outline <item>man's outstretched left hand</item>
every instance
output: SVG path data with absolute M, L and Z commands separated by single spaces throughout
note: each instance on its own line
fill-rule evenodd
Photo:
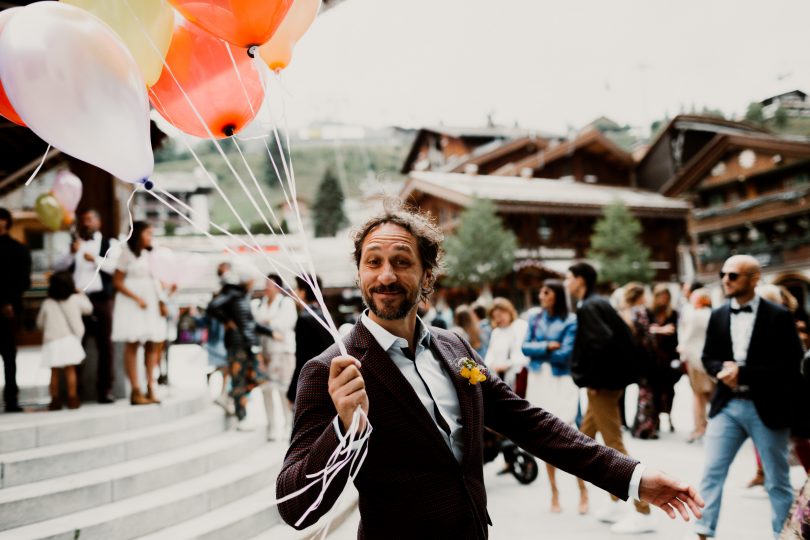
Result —
M 702 516 L 701 509 L 705 504 L 695 488 L 684 482 L 675 479 L 658 470 L 646 469 L 642 475 L 639 488 L 639 496 L 643 501 L 659 507 L 665 511 L 671 519 L 676 519 L 676 510 L 686 522 L 690 520 L 689 511 L 698 519 Z

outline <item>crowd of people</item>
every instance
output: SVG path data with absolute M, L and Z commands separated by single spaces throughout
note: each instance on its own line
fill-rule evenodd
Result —
M 711 290 L 700 283 L 684 283 L 679 298 L 666 283 L 650 288 L 633 281 L 615 290 L 609 301 L 595 294 L 597 272 L 584 262 L 571 267 L 567 281 L 545 280 L 539 292 L 539 309 L 533 308 L 520 316 L 507 298 L 495 298 L 490 305 L 460 305 L 453 310 L 451 330 L 468 341 L 488 367 L 522 396 L 593 437 L 599 432 L 607 445 L 625 453 L 622 431 L 641 439 L 657 439 L 663 423 L 671 432 L 676 430 L 671 416 L 676 384 L 685 375 L 692 390 L 693 423 L 686 442 L 705 444 L 706 464 L 701 491 L 707 499 L 707 509 L 697 528 L 697 539 L 715 536 L 723 484 L 730 464 L 746 437 L 755 441 L 757 459 L 749 489 L 763 489 L 771 501 L 774 534 L 781 533 L 793 496 L 788 477 L 788 456 L 790 451 L 810 473 L 810 387 L 800 379 L 798 365 L 810 343 L 807 315 L 786 287 L 759 283 L 761 271 L 755 258 L 739 255 L 728 260 L 719 281 L 727 300 L 713 307 Z M 636 500 L 636 512 L 620 520 L 619 507 L 606 506 L 597 513 L 597 519 L 611 523 L 613 532 L 642 533 L 656 529 L 647 504 Z M 633 382 L 639 387 L 636 414 L 630 421 L 625 419 L 624 389 Z M 562 506 L 554 466 L 546 464 L 551 490 L 551 512 L 561 512 Z M 421 309 L 422 316 L 442 328 L 447 327 L 440 308 Z M 580 495 L 577 509 L 581 515 L 590 511 L 586 484 L 578 479 Z M 587 411 L 581 409 L 580 388 L 587 388 Z M 759 309 L 768 322 L 753 322 Z M 741 382 L 752 377 L 760 379 L 751 386 Z
M 810 344 L 807 314 L 786 288 L 761 284 L 761 270 L 755 258 L 739 254 L 725 262 L 719 281 L 727 301 L 713 305 L 711 290 L 699 283 L 684 284 L 678 299 L 669 285 L 624 284 L 609 299 L 596 294 L 597 271 L 585 262 L 571 265 L 564 280 L 547 279 L 539 290 L 538 306 L 521 315 L 506 297 L 454 308 L 432 306 L 425 295 L 417 306 L 421 324 L 449 330 L 467 343 L 486 367 L 517 394 L 593 439 L 599 433 L 607 446 L 627 456 L 623 432 L 642 439 L 657 439 L 663 426 L 676 430 L 671 415 L 676 383 L 686 374 L 693 392 L 693 421 L 687 443 L 704 445 L 706 459 L 700 491 L 707 505 L 696 526 L 695 537 L 701 540 L 715 536 L 725 479 L 730 465 L 745 440 L 750 437 L 758 450 L 751 487 L 763 486 L 770 500 L 772 528 L 776 537 L 791 528 L 808 536 L 807 484 L 797 499 L 790 485 L 788 460 L 791 448 L 806 470 L 810 472 L 810 396 L 805 352 Z M 116 257 L 107 256 L 116 241 L 102 235 L 99 213 L 87 209 L 77 214 L 76 235 L 68 252 L 58 259 L 36 322 L 43 333 L 42 364 L 51 370 L 51 410 L 80 407 L 78 369 L 85 357 L 84 338 L 93 336 L 97 350 L 96 398 L 99 403 L 113 403 L 113 342 L 124 343 L 124 365 L 133 405 L 159 403 L 153 378 L 167 335 L 167 301 L 176 289 L 158 282 L 151 270 L 147 255 L 152 248 L 152 226 L 135 221 L 130 239 L 118 246 Z M 277 274 L 268 275 L 261 297 L 253 299 L 253 276 L 229 261 L 216 268 L 221 285 L 208 306 L 193 318 L 198 329 L 204 327 L 210 365 L 222 374 L 222 391 L 215 401 L 239 420 L 238 429 L 251 430 L 258 426 L 247 415 L 250 392 L 260 387 L 266 409 L 268 439 L 287 439 L 290 435 L 302 367 L 334 343 L 334 338 L 317 320 L 322 314 L 313 288 L 300 277 L 289 291 Z M 5 371 L 4 403 L 6 412 L 20 412 L 15 374 L 15 333 L 22 307 L 22 295 L 30 286 L 30 256 L 24 246 L 9 236 L 12 214 L 0 207 L 0 349 Z M 656 530 L 648 503 L 635 496 L 635 512 L 622 517 L 615 493 L 611 503 L 595 515 L 617 533 L 644 533 Z M 547 463 L 552 513 L 563 508 L 553 463 Z M 635 418 L 625 419 L 625 390 L 631 383 L 639 386 Z M 580 515 L 590 512 L 587 485 L 578 479 Z M 145 387 L 141 386 L 136 364 L 140 347 L 145 361 Z M 436 423 L 451 434 L 455 420 L 441 424 L 441 407 L 435 406 Z M 390 296 L 401 293 L 392 285 L 373 290 Z M 428 385 L 419 375 L 426 389 L 426 402 L 435 402 Z

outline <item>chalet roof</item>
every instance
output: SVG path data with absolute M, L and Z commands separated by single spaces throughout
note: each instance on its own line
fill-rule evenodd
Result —
M 605 157 L 610 160 L 617 162 L 629 168 L 633 168 L 634 162 L 632 155 L 621 148 L 598 130 L 594 128 L 589 128 L 577 136 L 574 140 L 552 145 L 536 155 L 526 158 L 514 165 L 517 171 L 527 168 L 537 169 L 562 158 L 569 157 L 578 151 L 588 151 Z
M 488 144 L 473 151 L 471 157 L 454 166 L 449 172 L 464 172 L 465 168 L 470 165 L 480 166 L 484 164 L 508 155 L 514 152 L 518 152 L 522 150 L 531 151 L 539 151 L 549 146 L 550 140 L 546 138 L 531 135 L 499 143 L 491 149 Z
M 798 89 L 783 93 L 773 96 L 769 97 L 759 102 L 764 106 L 768 105 L 772 103 L 776 100 L 788 97 L 797 97 L 803 100 L 807 97 L 806 93 Z
M 653 154 L 653 150 L 662 142 L 666 135 L 674 131 L 699 131 L 722 134 L 770 134 L 771 132 L 765 128 L 746 122 L 727 120 L 721 117 L 704 115 L 678 115 L 671 120 L 655 137 L 640 163 L 642 163 Z
M 681 171 L 667 181 L 661 188 L 662 193 L 669 196 L 677 196 L 694 186 L 709 173 L 719 160 L 730 151 L 748 149 L 763 152 L 778 154 L 784 157 L 810 158 L 810 142 L 802 142 L 780 138 L 772 135 L 764 136 L 757 134 L 736 135 L 718 134 L 689 161 L 683 167 Z
M 401 169 L 402 175 L 410 172 L 425 138 L 430 135 L 441 135 L 463 140 L 480 146 L 493 141 L 511 139 L 528 135 L 528 131 L 524 129 L 494 126 L 474 127 L 428 126 L 419 129 L 415 137 Z
M 682 218 L 691 210 L 688 202 L 648 191 L 622 187 L 617 187 L 549 179 L 506 176 L 469 175 L 454 173 L 428 172 L 412 172 L 399 198 L 406 200 L 416 192 L 426 193 L 462 206 L 468 206 L 476 198 L 492 199 L 501 209 L 516 212 L 536 212 L 540 210 L 549 213 L 569 213 L 598 215 L 606 205 L 619 200 L 638 215 Z

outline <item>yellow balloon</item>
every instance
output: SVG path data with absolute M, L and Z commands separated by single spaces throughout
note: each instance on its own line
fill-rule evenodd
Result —
M 37 198 L 35 204 L 35 211 L 40 220 L 45 226 L 53 231 L 59 230 L 62 226 L 64 218 L 64 210 L 53 195 L 49 193 L 44 193 Z
M 166 0 L 61 0 L 61 1 L 83 9 L 98 17 L 114 29 L 133 56 L 141 71 L 147 86 L 151 86 L 157 82 L 163 69 L 163 63 L 171 41 L 174 22 L 174 11 Z
M 260 47 L 261 57 L 270 68 L 275 71 L 286 68 L 291 61 L 293 48 L 315 20 L 321 4 L 321 0 L 295 0 L 292 6 L 274 35 L 269 41 Z

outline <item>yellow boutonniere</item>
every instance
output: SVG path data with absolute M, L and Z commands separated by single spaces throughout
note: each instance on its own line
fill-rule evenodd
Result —
M 457 361 L 457 366 L 459 369 L 459 373 L 463 378 L 467 379 L 470 385 L 475 385 L 486 380 L 486 368 L 483 366 L 476 363 L 473 359 L 467 358 L 462 358 Z

